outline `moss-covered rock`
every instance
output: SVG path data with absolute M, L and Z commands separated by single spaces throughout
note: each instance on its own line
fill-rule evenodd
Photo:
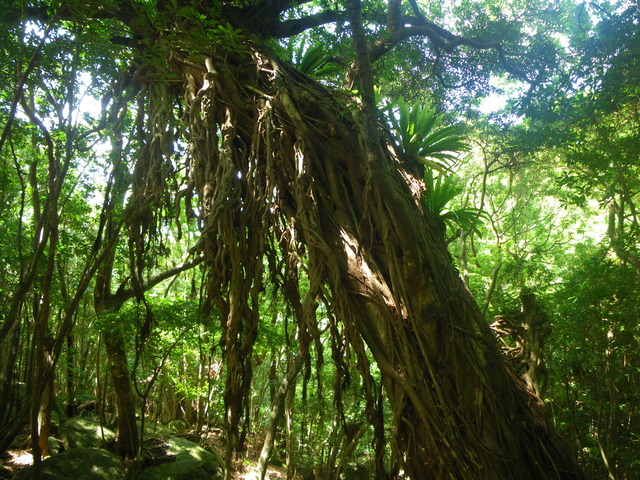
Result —
M 165 458 L 161 464 L 145 467 L 138 480 L 213 480 L 222 478 L 223 474 L 222 467 L 223 463 L 219 456 L 204 449 L 197 444 L 181 438 L 169 436 L 161 437 L 164 453 L 171 459 Z
M 117 480 L 125 478 L 125 472 L 122 460 L 117 456 L 105 450 L 97 448 L 74 448 L 43 460 L 41 467 L 40 480 Z M 14 480 L 26 480 L 30 479 L 32 467 L 28 467 L 17 474 Z
M 80 447 L 93 448 L 100 448 L 112 444 L 115 438 L 115 433 L 110 429 L 101 426 L 99 422 L 86 418 L 75 417 L 60 425 L 58 435 L 65 444 L 66 449 L 71 449 Z
M 146 418 L 145 423 L 145 430 L 144 432 L 145 438 L 157 437 L 161 435 L 172 435 L 174 432 L 167 426 L 160 423 L 156 423 L 154 420 Z M 139 432 L 140 430 L 140 420 L 136 420 L 136 424 Z
M 175 420 L 168 423 L 167 426 L 174 434 L 182 434 L 186 432 L 187 428 L 187 424 L 182 420 Z

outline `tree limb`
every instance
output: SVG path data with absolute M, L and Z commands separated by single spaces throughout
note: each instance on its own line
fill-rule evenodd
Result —
M 397 8 L 394 1 L 389 2 L 389 12 L 387 16 L 387 30 L 389 35 L 380 39 L 370 47 L 370 58 L 372 63 L 386 54 L 401 42 L 413 37 L 427 37 L 433 43 L 435 50 L 450 53 L 459 47 L 466 46 L 480 50 L 493 50 L 497 52 L 499 65 L 508 73 L 528 83 L 534 83 L 523 71 L 508 61 L 504 47 L 500 41 L 488 40 L 478 37 L 466 37 L 455 34 L 427 19 L 420 10 L 416 0 L 409 0 L 415 16 L 406 16 L 400 21 L 396 18 L 392 9 Z
M 169 269 L 153 277 L 138 287 L 140 291 L 145 292 L 149 290 L 161 282 L 167 279 L 192 268 L 200 264 L 205 260 L 205 256 L 200 256 Z M 134 297 L 135 293 L 133 288 L 124 288 L 122 284 L 118 289 L 112 300 L 121 305 L 128 300 Z
M 327 10 L 316 14 L 296 19 L 282 21 L 265 24 L 265 31 L 267 34 L 277 38 L 289 38 L 312 28 L 327 24 L 337 22 L 345 17 L 342 13 L 332 10 Z

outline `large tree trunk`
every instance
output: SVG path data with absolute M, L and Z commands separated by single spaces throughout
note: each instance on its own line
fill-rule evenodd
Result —
M 113 382 L 116 401 L 117 421 L 117 433 L 116 452 L 124 457 L 133 458 L 137 455 L 140 441 L 136 421 L 136 409 L 127 360 L 124 341 L 119 332 L 109 332 L 103 334 L 111 376 Z
M 188 60 L 174 55 L 170 62 L 186 78 L 189 127 L 192 154 L 191 179 L 201 199 L 205 226 L 201 248 L 210 255 L 213 275 L 219 272 L 229 237 L 238 232 L 219 220 L 229 206 L 245 211 L 269 201 L 268 215 L 294 226 L 308 251 L 310 275 L 321 278 L 328 287 L 326 294 L 352 340 L 361 335 L 380 368 L 392 410 L 394 461 L 412 479 L 476 478 L 485 479 L 515 478 L 526 479 L 583 478 L 575 461 L 546 422 L 543 408 L 507 367 L 493 335 L 453 265 L 434 217 L 420 209 L 414 179 L 402 171 L 398 162 L 380 142 L 374 155 L 364 147 L 362 126 L 350 115 L 348 102 L 256 50 L 247 55 L 229 53 Z M 263 221 L 262 231 L 268 230 L 270 221 Z M 254 231 L 256 241 L 263 236 Z M 233 244 L 242 245 L 243 237 Z

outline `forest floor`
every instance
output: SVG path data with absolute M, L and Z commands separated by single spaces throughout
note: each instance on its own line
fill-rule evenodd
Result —
M 33 463 L 33 459 L 32 454 L 24 450 L 9 450 L 0 455 L 0 478 L 5 478 L 10 479 L 21 470 Z
M 256 467 L 262 443 L 261 439 L 257 438 L 248 444 L 247 453 L 247 458 L 234 461 L 234 473 L 231 477 L 232 480 L 254 480 L 258 478 Z M 28 450 L 18 449 L 13 450 L 9 450 L 0 456 L 0 479 L 11 479 L 21 470 L 33 463 L 33 458 L 31 454 Z M 218 454 L 220 458 L 224 458 L 225 446 L 223 442 L 216 436 L 212 436 L 199 442 L 203 448 Z M 275 466 L 269 466 L 267 470 L 266 479 L 271 480 L 278 480 L 287 478 L 286 466 L 279 467 Z M 302 480 L 302 476 L 294 475 L 293 480 Z
M 0 478 L 11 479 L 20 471 L 33 463 L 33 457 L 28 451 L 20 450 L 9 450 L 0 459 Z M 233 480 L 254 480 L 258 478 L 256 468 L 257 461 L 240 460 L 235 462 L 235 471 L 231 478 Z M 266 479 L 271 480 L 286 479 L 286 467 L 279 467 L 269 466 L 267 470 Z M 296 475 L 295 479 L 301 479 L 302 477 Z
M 234 461 L 234 473 L 231 477 L 232 480 L 254 480 L 259 479 L 256 469 L 264 438 L 261 436 L 255 436 L 247 440 L 247 447 L 246 458 Z M 200 442 L 202 447 L 218 454 L 220 458 L 224 458 L 226 448 L 223 441 L 218 436 L 212 436 Z M 286 466 L 276 466 L 270 465 L 267 469 L 265 479 L 272 480 L 287 479 L 287 471 Z M 291 480 L 302 480 L 302 476 L 295 474 Z

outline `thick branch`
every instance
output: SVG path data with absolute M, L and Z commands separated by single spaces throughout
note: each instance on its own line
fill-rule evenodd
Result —
M 377 122 L 377 118 L 374 88 L 370 57 L 365 35 L 365 31 L 363 26 L 360 0 L 348 0 L 347 7 L 353 38 L 353 43 L 356 56 L 356 66 L 360 83 L 361 96 L 363 101 L 366 134 L 375 137 L 375 133 Z
M 402 0 L 390 0 L 388 9 L 387 18 L 387 29 L 392 35 L 398 30 L 402 27 L 401 8 Z
M 462 46 L 480 50 L 493 50 L 497 52 L 500 66 L 507 72 L 528 83 L 532 83 L 525 72 L 515 66 L 508 61 L 504 47 L 500 41 L 483 39 L 478 37 L 466 37 L 457 35 L 427 19 L 420 10 L 416 0 L 409 0 L 415 16 L 406 16 L 400 22 L 397 18 L 397 10 L 395 10 L 395 2 L 390 2 L 387 18 L 387 27 L 388 35 L 379 39 L 370 49 L 370 58 L 372 63 L 386 54 L 401 42 L 413 37 L 427 37 L 433 43 L 436 50 L 449 53 Z
M 169 269 L 153 277 L 146 282 L 139 286 L 141 292 L 146 292 L 161 282 L 178 274 L 188 270 L 198 265 L 203 262 L 205 258 L 201 256 Z M 119 305 L 134 297 L 135 293 L 133 288 L 122 288 L 122 285 L 111 299 L 111 300 Z
M 343 15 L 339 12 L 331 10 L 327 10 L 308 16 L 302 18 L 270 23 L 266 26 L 265 30 L 268 35 L 279 38 L 284 38 L 291 37 L 312 28 L 327 24 L 336 22 L 343 18 Z

